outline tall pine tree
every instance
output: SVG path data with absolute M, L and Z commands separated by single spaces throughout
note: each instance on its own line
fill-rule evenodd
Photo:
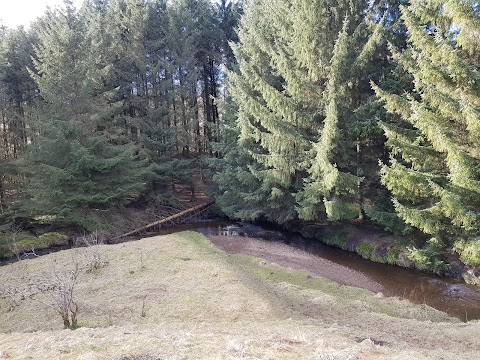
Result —
M 276 222 L 284 223 L 299 216 L 308 220 L 353 218 L 363 215 L 363 193 L 361 189 L 363 144 L 383 142 L 374 125 L 374 112 L 365 105 L 373 94 L 369 86 L 372 69 L 372 59 L 382 35 L 381 27 L 376 26 L 368 1 L 346 1 L 336 2 L 308 0 L 280 0 L 273 2 L 252 1 L 247 3 L 239 31 L 239 45 L 234 47 L 239 71 L 230 75 L 232 85 L 229 89 L 239 106 L 238 119 L 241 145 L 247 148 L 255 164 L 250 166 L 252 174 L 259 180 L 264 195 L 265 217 Z
M 64 9 L 51 10 L 37 24 L 40 42 L 36 50 L 35 72 L 32 75 L 38 86 L 42 100 L 38 106 L 38 121 L 32 124 L 36 136 L 26 158 L 29 183 L 27 188 L 29 197 L 23 204 L 24 211 L 33 216 L 49 216 L 54 223 L 75 224 L 91 230 L 102 225 L 103 211 L 111 207 L 125 205 L 137 199 L 146 186 L 145 181 L 146 169 L 143 162 L 135 159 L 139 150 L 130 145 L 114 143 L 106 137 L 103 129 L 98 127 L 97 110 L 100 103 L 106 106 L 102 93 L 98 94 L 98 79 L 95 64 L 96 59 L 91 59 L 92 42 L 85 28 L 85 20 L 67 0 Z
M 33 115 L 35 98 L 37 90 L 36 85 L 28 72 L 28 68 L 33 66 L 32 61 L 34 38 L 21 27 L 14 29 L 9 29 L 0 35 L 0 213 L 6 212 L 11 204 L 18 202 L 18 197 L 21 193 L 24 179 L 19 173 L 15 160 L 23 155 L 25 149 L 28 145 L 29 139 L 28 123 Z
M 480 104 L 479 39 L 480 26 L 478 3 L 469 0 L 451 1 L 432 0 L 427 2 L 413 1 L 409 6 L 402 9 L 402 17 L 408 31 L 409 47 L 400 57 L 400 62 L 404 69 L 413 76 L 414 91 L 404 95 L 387 92 L 376 87 L 377 94 L 385 101 L 387 110 L 397 115 L 397 121 L 383 124 L 391 153 L 391 160 L 382 167 L 382 181 L 392 193 L 396 212 L 404 221 L 426 234 L 426 242 L 412 250 L 412 256 L 420 267 L 428 267 L 443 270 L 440 255 L 453 247 L 465 264 L 476 266 L 480 265 Z

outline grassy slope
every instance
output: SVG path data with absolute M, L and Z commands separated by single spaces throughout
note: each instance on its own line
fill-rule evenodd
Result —
M 61 331 L 62 323 L 58 315 L 34 301 L 26 300 L 9 312 L 7 300 L 0 300 L 0 359 L 221 359 L 242 357 L 265 359 L 421 359 L 471 359 L 480 356 L 480 322 L 461 323 L 425 306 L 414 305 L 397 299 L 386 299 L 364 290 L 340 285 L 255 258 L 226 254 L 217 249 L 202 235 L 190 231 L 111 246 L 100 246 L 97 250 L 105 255 L 109 265 L 92 273 L 82 272 L 76 289 L 81 329 Z M 0 285 L 12 283 L 24 273 L 51 271 L 55 262 L 60 268 L 71 266 L 72 259 L 82 262 L 93 249 L 73 249 L 0 268 Z M 367 338 L 382 342 L 382 346 L 374 344 Z M 145 316 L 141 316 L 144 301 Z

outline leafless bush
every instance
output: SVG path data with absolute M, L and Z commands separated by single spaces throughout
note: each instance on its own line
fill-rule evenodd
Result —
M 77 316 L 79 308 L 74 299 L 74 292 L 80 271 L 80 267 L 77 261 L 73 259 L 71 268 L 67 269 L 62 268 L 55 262 L 51 271 L 38 275 L 31 275 L 27 277 L 28 286 L 31 290 L 29 297 L 47 307 L 54 309 L 61 317 L 65 328 L 74 329 L 78 327 Z M 40 296 L 40 294 L 48 294 L 46 299 Z
M 28 298 L 31 293 L 26 286 L 20 286 L 20 285 L 25 285 L 25 277 L 23 276 L 15 278 L 10 275 L 6 273 L 0 277 L 0 299 L 6 300 L 7 306 L 7 311 L 12 311 L 24 301 L 24 300 Z M 24 272 L 26 269 L 24 267 Z
M 75 246 L 81 246 L 90 247 L 103 244 L 104 242 L 103 238 L 103 234 L 100 231 L 96 230 L 92 232 L 87 234 L 88 233 L 83 233 L 82 235 L 75 237 L 73 241 Z
M 104 242 L 104 235 L 97 230 L 89 234 L 84 234 L 75 238 L 73 243 L 77 246 L 84 246 L 87 248 L 86 253 L 86 262 L 85 267 L 87 272 L 93 272 L 105 267 L 108 263 L 103 252 L 100 247 Z
M 19 262 L 23 258 L 32 258 L 40 256 L 35 253 L 35 244 L 31 244 L 27 246 L 25 243 L 19 242 L 19 236 L 22 230 L 21 226 L 15 224 L 15 221 L 10 227 L 9 231 L 10 235 L 7 241 L 7 246 L 9 251 L 16 257 Z M 30 251 L 27 250 L 30 249 Z
M 26 272 L 20 276 L 16 277 L 2 279 L 2 283 L 0 287 L 0 298 L 6 299 L 9 304 L 9 311 L 20 305 L 24 300 L 29 299 L 52 309 L 61 316 L 65 328 L 75 329 L 78 325 L 77 319 L 78 307 L 74 299 L 75 292 L 75 288 L 81 269 L 76 259 L 72 259 L 72 265 L 68 266 L 54 262 L 51 269 L 39 274 L 31 274 Z
M 8 311 L 12 311 L 15 308 L 20 305 L 22 301 L 26 298 L 25 294 L 18 288 L 14 286 L 6 285 L 1 285 L 0 288 L 0 298 L 1 298 L 7 301 L 8 305 Z
M 22 229 L 14 224 L 10 227 L 10 230 L 11 236 L 8 242 L 8 248 L 11 253 L 15 255 L 15 257 L 19 260 L 21 260 L 21 257 L 20 257 L 23 252 L 17 241 L 18 234 L 19 234 L 21 230 Z

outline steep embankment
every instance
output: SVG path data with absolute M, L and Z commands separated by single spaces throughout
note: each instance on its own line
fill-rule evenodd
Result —
M 368 291 L 341 285 L 264 260 L 243 255 L 227 255 L 198 233 L 185 232 L 116 245 L 67 250 L 36 259 L 24 261 L 0 268 L 0 287 L 7 296 L 0 301 L 0 358 L 19 359 L 178 359 L 225 359 L 237 357 L 283 359 L 403 359 L 407 358 L 426 359 L 450 358 L 467 359 L 478 357 L 480 322 L 462 323 L 426 306 L 413 305 L 405 301 L 379 297 Z M 26 290 L 26 283 L 34 274 L 46 277 L 56 274 L 61 277 L 64 270 L 72 267 L 73 262 L 91 265 L 81 268 L 74 294 L 79 307 L 78 317 L 80 328 L 76 330 L 62 330 L 62 321 L 53 309 L 45 308 L 38 300 L 49 301 L 48 295 L 23 300 L 11 289 Z M 101 267 L 93 270 L 91 264 L 100 259 Z

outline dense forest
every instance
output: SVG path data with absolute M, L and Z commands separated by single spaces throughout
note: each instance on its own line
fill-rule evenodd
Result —
M 191 180 L 191 169 L 203 161 L 201 157 L 213 154 L 212 143 L 219 140 L 220 110 L 225 91 L 223 67 L 231 66 L 234 57 L 227 42 L 236 40 L 235 28 L 240 14 L 240 5 L 225 1 L 215 4 L 205 1 L 182 0 L 173 2 L 128 0 L 108 1 L 86 1 L 79 10 L 67 0 L 62 8 L 51 9 L 27 29 L 2 29 L 0 58 L 1 126 L 1 209 L 4 223 L 25 222 L 40 220 L 92 230 L 105 225 L 109 212 L 140 204 L 175 205 L 168 186 L 175 181 L 187 183 Z
M 469 0 L 267 0 L 228 1 L 188 0 L 86 0 L 78 10 L 67 0 L 63 8 L 49 10 L 28 29 L 0 29 L 0 162 L 0 209 L 4 232 L 19 222 L 23 224 L 49 223 L 92 231 L 105 225 L 108 213 L 127 208 L 170 205 L 176 202 L 170 188 L 173 181 L 192 182 L 192 170 L 208 166 L 216 185 L 210 188 L 222 213 L 235 220 L 264 221 L 285 226 L 308 224 L 367 224 L 411 240 L 405 249 L 417 267 L 446 273 L 449 259 L 456 256 L 474 274 L 480 267 L 480 3 Z

